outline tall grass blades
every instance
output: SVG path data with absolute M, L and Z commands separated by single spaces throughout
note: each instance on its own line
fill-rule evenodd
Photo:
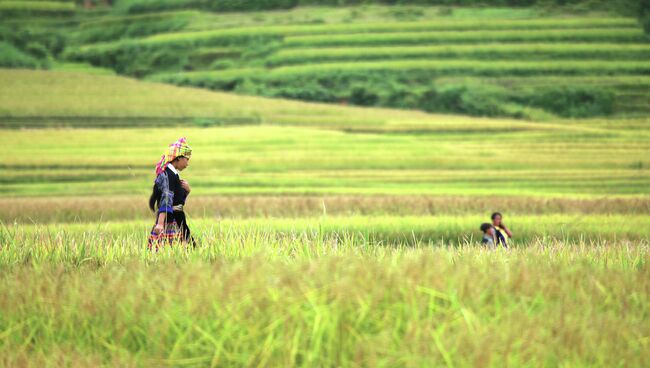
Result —
M 262 233 L 192 251 L 176 248 L 151 253 L 129 244 L 96 236 L 85 239 L 95 247 L 63 241 L 64 248 L 54 251 L 59 255 L 49 258 L 38 252 L 16 264 L 10 260 L 17 248 L 4 249 L 0 258 L 5 271 L 0 277 L 0 291 L 5 297 L 0 301 L 3 362 L 11 365 L 27 362 L 38 365 L 58 360 L 73 365 L 271 365 L 294 366 L 335 365 L 471 365 L 478 361 L 494 366 L 506 361 L 522 366 L 570 362 L 577 365 L 610 366 L 622 361 L 635 366 L 644 365 L 644 345 L 638 338 L 648 333 L 645 313 L 649 306 L 643 292 L 648 288 L 648 245 L 623 243 L 592 245 L 583 244 L 537 243 L 526 249 L 491 252 L 470 246 L 459 248 L 373 248 L 344 239 L 309 242 L 287 238 L 265 238 Z M 540 344 L 512 344 L 523 336 Z

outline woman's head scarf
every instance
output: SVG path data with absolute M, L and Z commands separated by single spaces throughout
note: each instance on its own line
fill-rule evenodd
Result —
M 158 175 L 164 171 L 168 163 L 172 162 L 175 158 L 180 157 L 191 157 L 192 150 L 186 141 L 185 137 L 181 137 L 175 142 L 169 145 L 167 151 L 162 156 L 160 160 L 156 166 L 156 175 Z

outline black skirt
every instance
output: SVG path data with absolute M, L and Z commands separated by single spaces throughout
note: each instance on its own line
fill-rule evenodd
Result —
M 187 224 L 186 216 L 184 211 L 173 211 L 173 217 L 178 227 L 180 234 L 180 238 L 184 241 L 193 246 L 196 246 L 196 243 L 194 239 L 191 235 L 191 232 Z

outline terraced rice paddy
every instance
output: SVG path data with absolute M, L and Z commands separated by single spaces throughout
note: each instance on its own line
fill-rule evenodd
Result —
M 300 8 L 273 13 L 217 14 L 196 10 L 188 10 L 130 15 L 103 13 L 78 17 L 74 28 L 62 23 L 67 44 L 59 56 L 66 63 L 88 63 L 124 74 L 161 82 L 255 95 L 321 102 L 417 109 L 428 111 L 545 120 L 563 117 L 646 117 L 650 109 L 644 96 L 649 92 L 643 83 L 632 94 L 620 84 L 628 77 L 642 79 L 650 75 L 648 39 L 636 19 L 596 13 L 570 16 L 554 13 L 546 14 L 528 9 L 457 8 L 447 16 L 430 7 L 411 7 L 403 12 L 417 14 L 414 19 L 396 17 L 400 9 L 370 6 L 362 8 Z M 536 76 L 553 77 L 583 77 L 601 80 L 597 91 L 591 83 L 577 83 L 577 79 L 527 88 L 524 93 L 510 94 L 502 79 Z M 558 99 L 575 101 L 568 105 L 552 104 Z M 442 81 L 450 78 L 456 81 L 451 87 Z M 472 78 L 471 84 L 462 78 Z
M 442 58 L 475 57 L 482 57 L 494 60 L 516 58 L 520 60 L 531 59 L 535 60 L 556 59 L 566 59 L 574 57 L 585 57 L 590 56 L 594 58 L 605 59 L 627 57 L 635 59 L 647 58 L 650 54 L 650 45 L 643 44 L 629 45 L 615 43 L 577 44 L 559 45 L 555 43 L 522 43 L 518 44 L 500 43 L 496 44 L 468 45 L 457 44 L 449 45 L 403 46 L 371 47 L 362 48 L 354 47 L 309 48 L 292 48 L 282 49 L 268 58 L 268 62 L 272 65 L 301 64 L 307 62 L 339 61 L 389 59 L 425 58 L 436 57 Z
M 237 90 L 247 93 L 294 97 L 320 101 L 349 100 L 355 85 L 377 90 L 393 88 L 388 84 L 382 86 L 373 80 L 389 80 L 415 89 L 437 83 L 441 77 L 461 77 L 477 76 L 505 78 L 521 76 L 586 76 L 597 79 L 603 77 L 603 88 L 614 91 L 613 111 L 623 115 L 646 114 L 648 107 L 642 100 L 641 94 L 626 97 L 616 78 L 630 76 L 643 79 L 648 73 L 648 40 L 634 20 L 623 18 L 550 18 L 545 19 L 438 20 L 434 21 L 266 26 L 173 32 L 136 39 L 79 46 L 69 50 L 69 56 L 74 59 L 100 62 L 108 57 L 117 58 L 128 50 L 168 47 L 184 50 L 200 45 L 204 47 L 244 46 L 238 54 L 214 54 L 212 61 L 224 61 L 213 68 L 207 58 L 194 62 L 191 71 L 162 72 L 148 77 L 152 80 L 214 89 Z M 540 113 L 529 113 L 516 107 L 517 115 L 541 117 Z M 303 93 L 272 89 L 278 87 L 307 90 Z M 589 88 L 589 84 L 572 84 L 564 82 L 554 86 L 575 86 Z M 391 105 L 393 97 L 380 98 L 378 104 Z M 332 85 L 338 86 L 324 95 L 318 88 L 327 89 Z M 531 92 L 532 96 L 544 93 L 543 88 Z M 244 81 L 252 82 L 255 88 L 245 85 Z

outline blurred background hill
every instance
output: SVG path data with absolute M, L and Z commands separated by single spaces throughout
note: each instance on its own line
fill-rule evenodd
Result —
M 148 80 L 252 95 L 349 105 L 392 107 L 436 112 L 542 120 L 594 117 L 646 117 L 650 112 L 650 43 L 647 35 L 650 4 L 645 0 L 482 0 L 357 1 L 351 0 L 258 0 L 236 1 L 196 0 L 150 0 L 18 1 L 0 0 L 0 67 L 64 70 L 106 74 L 114 73 Z

